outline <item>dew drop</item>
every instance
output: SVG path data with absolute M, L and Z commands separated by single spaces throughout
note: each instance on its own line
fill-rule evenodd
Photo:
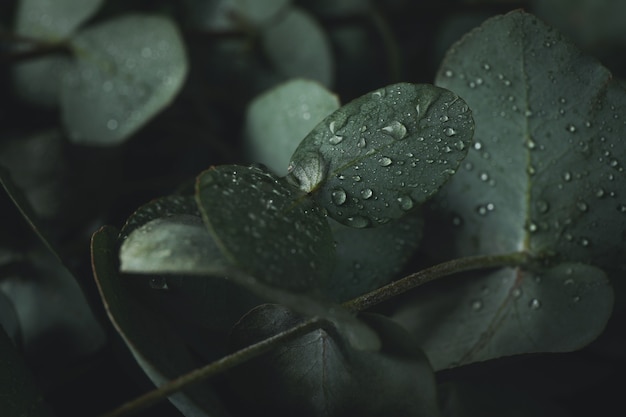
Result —
M 481 150 L 482 148 L 482 144 L 479 142 L 475 142 L 473 146 L 475 150 Z
M 347 195 L 345 191 L 343 189 L 339 188 L 335 188 L 331 193 L 331 198 L 334 204 L 339 206 L 345 203 L 347 199 Z
M 381 157 L 378 161 L 380 165 L 384 167 L 388 166 L 392 164 L 392 160 L 388 157 Z
M 455 143 L 455 148 L 456 146 L 457 150 L 461 151 L 465 149 L 465 143 L 461 140 L 460 140 Z
M 329 143 L 332 145 L 336 145 L 342 142 L 343 141 L 343 137 L 341 136 L 335 135 L 330 138 L 329 139 Z
M 150 288 L 157 290 L 168 290 L 169 288 L 167 284 L 166 278 L 162 277 L 154 277 L 150 278 L 149 283 Z
M 621 204 L 617 206 L 617 210 L 621 213 L 626 213 L 626 206 L 625 204 Z
M 367 188 L 365 189 L 363 189 L 360 194 L 364 199 L 368 199 L 372 197 L 373 196 L 373 192 L 371 189 Z
M 457 131 L 454 129 L 450 127 L 448 127 L 444 129 L 444 134 L 449 137 L 456 135 Z
M 107 129 L 111 130 L 115 130 L 118 128 L 119 124 L 117 120 L 115 119 L 109 119 L 106 125 Z
M 535 310 L 536 310 L 540 309 L 542 305 L 540 300 L 534 298 L 530 300 L 528 305 L 530 309 Z
M 357 142 L 357 146 L 358 148 L 362 148 L 366 147 L 366 141 L 364 137 L 361 137 Z
M 581 200 L 578 200 L 576 204 L 577 208 L 582 212 L 587 212 L 589 207 L 587 203 Z
M 571 173 L 569 172 L 565 172 L 563 175 L 563 179 L 568 182 L 571 181 L 572 177 Z
M 414 204 L 413 200 L 409 197 L 407 196 L 403 196 L 405 197 L 400 197 L 396 200 L 399 202 L 400 206 L 403 210 L 407 211 L 413 208 Z
M 360 182 L 362 180 L 361 176 L 357 175 L 353 175 L 355 176 L 352 176 L 353 181 L 358 182 Z
M 389 125 L 380 129 L 387 133 L 393 138 L 397 140 L 400 140 L 406 137 L 407 133 L 406 126 L 398 121 L 392 121 Z
M 471 304 L 471 307 L 473 311 L 478 311 L 482 310 L 483 306 L 483 304 L 482 300 L 476 299 L 478 300 L 473 300 Z
M 546 213 L 549 211 L 550 207 L 548 202 L 544 200 L 540 200 L 536 202 L 537 210 L 541 213 Z
M 571 133 L 575 133 L 577 129 L 576 128 L 574 125 L 570 124 L 566 126 L 566 130 Z
M 449 78 L 453 76 L 454 75 L 453 71 L 449 70 L 446 70 L 444 73 L 445 76 Z
M 488 181 L 489 180 L 489 176 L 488 173 L 484 172 L 481 172 L 479 175 L 479 179 L 484 182 Z
M 355 216 L 353 217 L 349 217 L 345 220 L 347 220 L 347 224 L 351 227 L 358 228 L 364 228 L 368 226 L 369 226 L 370 222 L 367 218 L 360 216 Z

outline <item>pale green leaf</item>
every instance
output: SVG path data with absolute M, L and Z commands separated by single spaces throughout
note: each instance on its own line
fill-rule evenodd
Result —
M 128 138 L 170 103 L 181 88 L 186 76 L 188 67 L 183 41 L 175 24 L 167 18 L 147 15 L 126 15 L 79 32 L 72 40 L 76 62 L 64 78 L 61 94 L 62 119 L 73 142 L 94 145 L 116 145 Z
M 332 85 L 334 67 L 331 46 L 327 36 L 317 21 L 307 12 L 296 7 L 292 7 L 283 12 L 277 20 L 263 30 L 261 34 L 261 42 L 269 60 L 277 71 L 287 77 L 302 77 L 316 80 L 326 86 Z
M 303 138 L 323 119 L 339 107 L 339 102 L 337 97 L 318 83 L 310 80 L 300 79 L 294 79 L 277 86 L 257 97 L 249 105 L 246 112 L 245 136 L 248 152 L 253 160 L 265 164 L 277 175 L 286 175 L 291 156 Z

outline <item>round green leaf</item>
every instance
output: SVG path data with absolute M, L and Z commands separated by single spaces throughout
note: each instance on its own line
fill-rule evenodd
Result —
M 308 416 L 438 416 L 436 392 L 432 370 L 419 348 L 405 330 L 382 316 L 363 316 L 364 321 L 377 332 L 382 342 L 383 349 L 379 352 L 369 352 L 354 350 L 334 328 L 321 328 L 275 349 L 268 354 L 244 364 L 229 374 L 241 398 L 254 410 L 260 406 L 268 414 Z M 276 305 L 261 305 L 249 313 L 232 329 L 231 344 L 233 349 L 238 349 L 279 333 L 297 324 L 301 319 L 284 307 Z
M 15 26 L 15 30 L 18 34 L 46 41 L 55 42 L 62 41 L 74 32 L 81 24 L 92 16 L 100 7 L 104 0 L 83 0 L 79 1 L 71 0 L 19 0 L 18 5 Z
M 15 24 L 15 31 L 18 35 L 39 40 L 43 42 L 57 43 L 66 40 L 81 24 L 92 16 L 100 7 L 102 0 L 86 0 L 78 2 L 74 0 L 23 0 L 18 2 Z M 63 56 L 46 56 L 16 63 L 12 69 L 17 93 L 24 99 L 37 104 L 53 107 L 58 104 L 62 78 L 70 66 L 69 60 Z
M 604 272 L 596 267 L 580 264 L 565 263 L 536 273 L 503 268 L 485 276 L 439 282 L 427 291 L 418 292 L 415 297 L 398 309 L 393 318 L 415 335 L 436 370 L 448 368 L 509 355 L 539 352 L 565 352 L 579 349 L 594 340 L 603 330 L 612 312 L 613 292 Z
M 337 260 L 333 273 L 324 291 L 334 299 L 341 301 L 346 301 L 387 284 L 401 272 L 407 261 L 419 246 L 422 234 L 423 219 L 420 211 L 415 211 L 400 219 L 376 228 L 364 229 L 357 229 L 329 220 L 336 244 Z
M 475 142 L 467 157 L 462 175 L 456 175 L 442 191 L 439 213 L 454 219 L 447 222 L 448 228 L 437 232 L 443 236 L 455 235 L 453 256 L 526 250 L 536 254 L 555 252 L 568 260 L 592 263 L 602 267 L 624 265 L 623 244 L 626 233 L 626 174 L 623 167 L 626 162 L 626 127 L 623 111 L 626 106 L 626 92 L 597 61 L 585 56 L 558 33 L 529 14 L 517 11 L 491 19 L 465 37 L 450 50 L 437 77 L 437 83 L 462 95 L 473 110 L 476 124 Z M 444 246 L 451 247 L 447 239 Z
M 279 175 L 286 175 L 291 156 L 302 139 L 323 119 L 339 107 L 339 102 L 337 97 L 318 83 L 310 80 L 300 79 L 294 79 L 277 86 L 257 97 L 249 104 L 246 114 L 245 134 L 248 151 L 255 162 L 263 163 Z
M 473 124 L 471 112 L 465 102 L 452 92 L 429 85 L 418 85 L 402 83 L 387 87 L 361 97 L 345 105 L 322 121 L 303 141 L 294 153 L 290 165 L 290 172 L 303 191 L 310 193 L 321 206 L 327 209 L 330 216 L 346 225 L 359 228 L 379 225 L 400 217 L 432 196 L 454 173 L 467 152 L 473 136 Z
M 333 57 L 330 43 L 323 29 L 315 19 L 308 13 L 296 7 L 291 7 L 280 14 L 280 19 L 264 29 L 261 34 L 261 41 L 268 58 L 278 72 L 287 77 L 303 77 L 316 80 L 326 86 L 331 86 L 333 78 Z
M 329 276 L 335 257 L 332 235 L 322 210 L 306 197 L 301 195 L 285 183 L 259 168 L 229 165 L 210 168 L 197 178 L 196 198 L 206 225 L 227 260 L 267 284 L 288 290 L 301 291 L 319 287 Z
M 76 62 L 63 81 L 61 96 L 62 118 L 73 142 L 97 145 L 115 145 L 125 140 L 169 104 L 181 88 L 187 73 L 187 63 L 183 41 L 174 23 L 163 17 L 140 15 L 126 15 L 79 32 L 72 40 L 72 46 L 75 52 Z

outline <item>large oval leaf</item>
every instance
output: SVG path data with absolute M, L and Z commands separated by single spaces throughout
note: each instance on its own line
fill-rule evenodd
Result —
M 187 74 L 187 63 L 183 41 L 174 23 L 163 17 L 140 15 L 127 15 L 82 31 L 71 40 L 77 61 L 64 79 L 61 94 L 62 117 L 71 139 L 76 142 L 99 145 L 115 145 L 126 139 L 166 106 L 180 90 Z
M 557 254 L 560 258 L 611 267 L 623 262 L 623 239 L 626 217 L 621 211 L 624 176 L 620 161 L 624 155 L 624 124 L 616 110 L 624 100 L 624 91 L 610 80 L 610 74 L 595 61 L 585 57 L 557 33 L 530 15 L 519 11 L 493 18 L 466 36 L 449 51 L 437 79 L 438 83 L 459 92 L 473 109 L 476 126 L 475 142 L 464 163 L 464 171 L 453 177 L 436 198 L 432 224 L 439 225 L 430 238 L 432 253 L 448 258 L 471 255 L 526 251 L 536 256 Z M 602 332 L 611 312 L 613 294 L 602 271 L 590 266 L 576 266 L 572 278 L 567 273 L 570 267 L 560 265 L 546 270 L 505 269 L 480 277 L 457 288 L 466 290 L 459 294 L 453 289 L 432 295 L 432 303 L 421 300 L 405 310 L 403 322 L 411 322 L 415 333 L 426 335 L 432 327 L 419 319 L 435 310 L 442 320 L 428 338 L 428 351 L 439 368 L 518 353 L 545 351 L 565 351 L 580 348 Z M 586 294 L 577 295 L 567 292 L 579 284 Z M 533 281 L 536 274 L 543 276 L 541 287 Z M 579 296 L 589 304 L 574 301 Z
M 416 336 L 436 370 L 448 368 L 509 355 L 537 352 L 564 352 L 578 349 L 593 341 L 602 330 L 612 313 L 613 293 L 604 272 L 594 266 L 566 263 L 537 273 L 508 269 L 502 269 L 476 279 L 467 276 L 440 283 L 418 294 L 395 313 L 394 318 Z
M 467 152 L 473 135 L 473 123 L 471 113 L 465 102 L 452 92 L 429 85 L 396 84 L 363 96 L 345 105 L 322 121 L 303 141 L 294 153 L 290 166 L 291 175 L 298 181 L 302 190 L 311 193 L 317 202 L 328 210 L 329 215 L 343 224 L 358 228 L 379 225 L 401 216 L 433 195 L 454 173 Z
M 464 38 L 450 50 L 437 77 L 437 83 L 462 95 L 473 109 L 476 126 L 476 142 L 468 154 L 463 175 L 456 175 L 441 193 L 444 206 L 458 227 L 448 221 L 450 230 L 440 234 L 455 233 L 456 255 L 496 253 L 528 249 L 534 253 L 555 252 L 567 259 L 609 267 L 624 265 L 623 244 L 626 231 L 626 178 L 623 165 L 626 161 L 626 126 L 622 109 L 626 108 L 626 91 L 611 79 L 611 74 L 595 60 L 585 56 L 559 34 L 529 14 L 517 11 L 490 20 Z
M 267 284 L 280 288 L 301 291 L 319 288 L 324 280 L 328 279 L 334 260 L 334 246 L 330 229 L 322 211 L 307 198 L 267 172 L 255 167 L 227 165 L 210 168 L 198 177 L 196 188 L 196 198 L 204 220 L 217 244 L 229 261 Z
M 412 338 L 401 328 L 382 316 L 365 316 L 364 320 L 377 332 L 383 343 L 383 350 L 379 352 L 365 352 L 352 349 L 343 337 L 332 328 L 321 328 L 286 344 L 264 356 L 241 366 L 230 374 L 238 392 L 253 410 L 260 407 L 268 414 L 308 416 L 401 416 L 438 416 L 434 379 L 430 366 Z M 302 320 L 281 305 L 263 305 L 251 311 L 232 329 L 232 349 L 239 349 L 288 329 Z

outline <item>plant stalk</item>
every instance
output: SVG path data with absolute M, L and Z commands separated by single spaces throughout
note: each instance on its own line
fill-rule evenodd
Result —
M 343 303 L 343 307 L 353 312 L 363 311 L 419 286 L 445 276 L 467 271 L 479 269 L 486 269 L 498 267 L 516 266 L 520 266 L 528 261 L 528 254 L 524 252 L 507 253 L 509 254 L 475 256 L 460 258 L 438 264 L 414 273 L 380 288 Z
M 308 319 L 293 327 L 276 335 L 270 337 L 235 352 L 220 359 L 170 381 L 153 390 L 142 395 L 99 417 L 125 417 L 136 413 L 159 402 L 191 385 L 226 371 L 249 360 L 261 355 L 288 342 L 323 326 L 326 321 L 317 317 Z

